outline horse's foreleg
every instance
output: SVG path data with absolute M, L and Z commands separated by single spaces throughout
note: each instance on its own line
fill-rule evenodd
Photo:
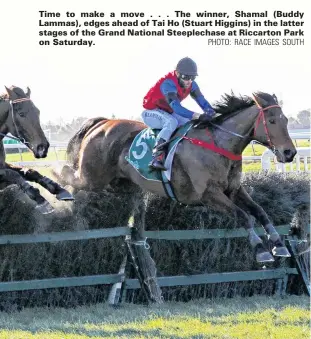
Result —
M 289 252 L 283 243 L 279 235 L 268 216 L 261 206 L 260 206 L 255 202 L 253 200 L 246 191 L 244 187 L 241 186 L 238 191 L 234 193 L 233 197 L 233 201 L 241 208 L 245 210 L 252 215 L 262 224 L 264 228 L 267 233 L 268 238 L 274 246 L 272 250 L 273 255 L 278 256 L 289 257 L 291 256 Z
M 22 167 L 16 166 L 6 163 L 7 168 L 12 170 L 16 172 L 26 180 L 31 182 L 35 182 L 37 183 L 47 190 L 52 194 L 55 195 L 58 200 L 74 200 L 73 196 L 70 193 L 57 183 L 47 177 L 42 175 L 38 172 L 36 170 L 30 169 L 23 169 Z
M 14 184 L 18 185 L 23 192 L 32 200 L 36 202 L 37 206 L 35 208 L 43 214 L 48 214 L 54 211 L 53 207 L 41 196 L 40 191 L 32 186 L 27 182 L 17 173 L 16 172 L 9 169 L 0 169 L 0 181 L 3 181 L 10 185 L 10 184 Z
M 264 247 L 262 239 L 257 235 L 253 227 L 253 224 L 251 219 L 247 213 L 239 207 L 222 192 L 220 191 L 214 192 L 206 191 L 203 197 L 203 201 L 206 205 L 224 213 L 233 214 L 238 222 L 244 226 L 248 233 L 248 237 L 252 248 L 254 248 L 256 256 L 256 260 L 259 262 L 269 262 L 274 261 L 273 257 L 268 250 Z

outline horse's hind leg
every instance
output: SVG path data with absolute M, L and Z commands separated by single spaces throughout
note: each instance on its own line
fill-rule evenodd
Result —
M 17 184 L 25 193 L 31 200 L 35 201 L 37 205 L 36 208 L 39 211 L 43 214 L 48 214 L 53 212 L 54 210 L 52 206 L 42 197 L 38 189 L 37 189 L 32 186 L 21 177 L 18 173 L 8 169 L 0 169 L 0 180 L 5 182 L 8 184 Z
M 39 184 L 44 188 L 48 190 L 51 194 L 56 195 L 57 200 L 74 200 L 74 199 L 71 194 L 57 183 L 45 176 L 43 176 L 38 172 L 35 170 L 31 169 L 27 169 L 25 170 L 21 167 L 11 165 L 6 163 L 7 168 L 11 169 L 11 170 L 15 171 L 25 179 L 25 180 L 38 183 Z
M 57 172 L 59 171 L 53 169 L 51 170 L 52 174 L 56 177 L 58 182 L 63 186 L 68 185 L 72 187 L 73 189 L 73 195 L 78 191 L 84 188 L 78 177 L 77 179 L 75 175 L 76 171 L 75 169 L 74 169 L 70 166 L 66 164 L 62 168 L 60 172 Z
M 110 187 L 110 184 L 115 177 L 115 171 L 112 169 L 108 170 L 103 168 L 102 169 L 101 173 L 98 173 L 98 168 L 94 169 L 94 168 L 91 169 L 88 165 L 87 169 L 83 168 L 83 170 L 81 167 L 81 171 L 78 171 L 78 177 L 81 182 L 83 182 L 83 189 L 89 190 L 95 192 L 99 192 L 103 190 L 105 190 Z
M 273 257 L 268 250 L 264 247 L 263 242 L 259 236 L 255 232 L 251 218 L 247 214 L 246 212 L 236 205 L 221 191 L 205 191 L 203 198 L 203 202 L 209 207 L 213 207 L 217 210 L 230 214 L 233 213 L 239 222 L 244 226 L 248 233 L 249 240 L 252 247 L 255 251 L 256 257 L 257 262 L 269 262 L 274 261 Z
M 263 208 L 256 203 L 252 199 L 246 191 L 244 187 L 241 186 L 238 191 L 234 193 L 232 197 L 234 202 L 241 208 L 246 211 L 253 216 L 262 224 L 264 228 L 267 233 L 268 239 L 272 242 L 273 246 L 272 253 L 276 256 L 287 257 L 291 256 L 289 252 L 283 243 L 278 233 Z
M 80 182 L 84 189 L 95 191 L 100 191 L 108 188 L 108 186 L 116 176 L 117 168 L 115 163 L 110 158 L 108 151 L 104 152 L 103 149 L 106 149 L 101 144 L 102 134 L 99 134 L 96 139 L 92 139 L 92 142 L 87 143 L 82 153 L 81 151 L 80 156 L 78 169 L 76 173 L 76 177 Z M 109 145 L 105 146 L 108 148 Z

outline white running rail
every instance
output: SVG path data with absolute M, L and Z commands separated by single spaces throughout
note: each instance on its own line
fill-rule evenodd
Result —
M 292 163 L 286 165 L 277 162 L 275 156 L 271 151 L 267 150 L 260 156 L 243 156 L 243 161 L 261 161 L 262 170 L 267 171 L 272 171 L 272 165 L 273 161 L 277 172 L 285 172 L 288 167 L 290 172 L 311 172 L 308 168 L 308 158 L 311 158 L 310 152 L 310 148 L 306 147 L 297 147 L 297 154 L 294 159 Z M 67 160 L 59 160 L 58 153 L 59 150 L 66 150 L 68 142 L 50 142 L 50 148 L 54 150 L 56 160 L 52 161 L 51 160 L 47 161 L 43 159 L 41 160 L 27 161 L 23 161 L 23 156 L 22 149 L 28 148 L 22 144 L 4 144 L 4 149 L 19 149 L 20 161 L 16 162 L 11 162 L 18 166 L 40 167 L 44 167 L 51 166 L 56 167 L 65 164 Z M 310 139 L 310 133 L 289 133 L 292 139 Z M 294 170 L 294 164 L 296 164 L 296 168 Z M 303 162 L 303 166 L 302 166 L 301 159 Z
M 274 162 L 276 169 L 277 172 L 287 172 L 286 167 L 290 167 L 289 168 L 288 172 L 311 172 L 308 165 L 308 160 L 311 156 L 310 148 L 306 147 L 299 147 L 295 149 L 297 149 L 297 153 L 292 163 L 286 164 L 277 162 L 276 159 L 275 155 L 269 150 L 267 150 L 262 154 L 261 158 L 262 170 L 267 171 L 271 171 L 272 163 L 273 162 Z M 296 164 L 296 168 L 294 170 L 294 164 Z

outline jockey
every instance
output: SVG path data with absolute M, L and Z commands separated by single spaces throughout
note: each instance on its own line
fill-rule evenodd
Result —
M 177 128 L 191 120 L 199 119 L 199 121 L 209 121 L 216 114 L 212 107 L 202 94 L 197 83 L 194 81 L 197 75 L 197 65 L 191 58 L 185 57 L 178 62 L 175 70 L 162 77 L 148 92 L 144 98 L 143 105 L 145 109 L 142 113 L 142 118 L 145 124 L 154 129 L 161 129 L 157 137 L 153 153 L 153 158 L 149 166 L 155 169 L 166 170 L 164 166 L 163 159 L 165 155 L 165 146 L 160 146 L 170 140 L 171 136 Z M 181 101 L 185 99 L 189 94 L 203 110 L 204 114 L 196 113 L 185 108 L 181 105 Z

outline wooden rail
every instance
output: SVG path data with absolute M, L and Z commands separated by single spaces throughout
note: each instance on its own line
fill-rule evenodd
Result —
M 2 282 L 0 284 L 0 292 L 17 291 L 39 289 L 109 284 L 113 284 L 113 288 L 109 297 L 109 302 L 113 304 L 120 302 L 120 291 L 122 283 L 125 283 L 125 289 L 137 289 L 141 286 L 138 279 L 126 279 L 125 274 L 125 265 L 127 261 L 125 257 L 118 274 L 81 276 L 79 277 L 66 277 L 46 279 Z M 189 276 L 179 276 L 157 277 L 158 286 L 171 286 L 205 284 L 242 281 L 276 279 L 280 287 L 276 289 L 278 294 L 283 294 L 286 287 L 282 283 L 287 282 L 288 274 L 299 274 L 296 268 L 288 268 L 268 269 L 264 269 L 256 271 L 235 272 L 231 272 L 191 275 Z M 39 234 L 9 235 L 4 235 L 0 236 L 0 245 L 10 245 L 68 241 L 95 239 L 117 237 L 128 237 L 132 234 L 129 226 L 121 227 L 107 228 L 83 231 L 45 233 Z M 209 239 L 232 238 L 247 237 L 247 232 L 242 228 L 237 229 L 210 229 L 163 231 L 145 231 L 142 235 L 148 239 L 169 240 L 188 240 Z M 275 226 L 280 235 L 288 235 L 290 231 L 290 225 Z M 259 235 L 263 235 L 264 231 L 262 227 L 257 227 L 256 231 Z

